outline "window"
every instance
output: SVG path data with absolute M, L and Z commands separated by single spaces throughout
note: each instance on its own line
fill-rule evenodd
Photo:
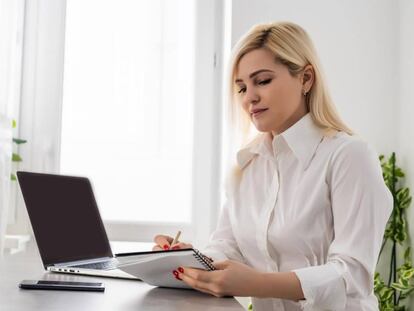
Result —
M 44 0 L 26 2 L 23 62 L 23 83 L 20 122 L 21 135 L 30 141 L 21 152 L 24 161 L 20 169 L 35 171 L 89 176 L 92 181 L 110 240 L 150 241 L 156 233 L 174 234 L 180 228 L 184 240 L 203 245 L 216 225 L 220 202 L 220 154 L 221 138 L 221 44 L 224 12 L 222 1 L 168 0 L 153 1 L 107 0 L 103 1 L 89 0 L 81 1 Z M 18 207 L 21 223 L 16 232 L 30 232 L 22 200 L 19 196 Z
M 67 1 L 61 149 L 60 169 L 62 173 L 89 176 L 93 183 L 104 220 L 126 221 L 191 222 L 193 126 L 193 80 L 195 44 L 194 40 L 195 12 L 193 1 L 167 0 L 156 1 L 114 0 Z

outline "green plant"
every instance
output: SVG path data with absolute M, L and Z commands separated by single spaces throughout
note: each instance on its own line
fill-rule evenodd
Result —
M 12 162 L 21 162 L 22 160 L 21 156 L 17 153 L 13 152 L 12 155 Z M 17 145 L 23 144 L 27 142 L 28 141 L 18 138 L 13 138 L 13 143 L 15 143 Z M 12 172 L 10 177 L 12 181 L 15 181 L 16 179 L 16 177 L 14 173 L 13 174 Z M 15 128 L 16 128 L 16 122 L 14 119 L 12 122 L 12 127 Z
M 382 154 L 380 158 L 384 181 L 391 192 L 393 197 L 393 210 L 390 218 L 387 224 L 379 257 L 382 255 L 385 245 L 391 243 L 391 254 L 388 278 L 388 282 L 385 282 L 379 272 L 375 272 L 374 285 L 374 291 L 378 299 L 380 311 L 402 310 L 406 310 L 403 300 L 407 298 L 414 290 L 414 269 L 411 258 L 411 249 L 407 245 L 408 233 L 406 211 L 410 205 L 412 198 L 410 194 L 409 188 L 401 186 L 401 180 L 405 175 L 401 168 L 396 165 L 396 157 L 394 151 L 387 161 Z M 399 267 L 398 262 L 403 262 Z M 400 257 L 403 253 L 403 258 Z

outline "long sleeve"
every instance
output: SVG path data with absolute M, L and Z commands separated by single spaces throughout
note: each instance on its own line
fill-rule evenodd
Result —
M 380 165 L 376 154 L 365 142 L 354 140 L 337 149 L 330 161 L 326 181 L 329 186 L 334 226 L 334 238 L 329 248 L 326 264 L 298 269 L 294 270 L 300 281 L 305 298 L 302 304 L 305 310 L 317 309 L 340 310 L 349 309 L 348 301 L 350 297 L 357 299 L 367 298 L 373 291 L 373 279 L 385 227 L 392 210 L 392 197 L 383 180 Z
M 237 242 L 234 237 L 230 219 L 229 214 L 229 209 L 231 202 L 231 200 L 227 198 L 221 212 L 216 230 L 212 234 L 209 242 L 207 246 L 203 251 L 204 254 L 211 257 L 215 260 L 221 260 L 228 259 L 235 260 L 240 262 L 244 261 L 237 244 Z

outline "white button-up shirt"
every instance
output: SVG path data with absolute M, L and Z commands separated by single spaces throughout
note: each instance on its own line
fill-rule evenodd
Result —
M 271 310 L 378 310 L 378 303 L 373 291 L 373 278 L 386 224 L 392 210 L 392 197 L 384 182 L 377 154 L 368 144 L 341 131 L 327 137 L 308 114 L 283 133 L 272 138 L 270 133 L 260 135 L 237 154 L 238 164 L 242 170 L 239 178 L 235 178 L 227 192 L 227 201 L 222 211 L 217 228 L 205 250 L 211 257 L 218 259 L 226 258 L 241 261 L 261 271 L 273 272 L 294 271 L 300 282 L 306 300 L 297 302 L 287 300 L 252 298 L 254 311 Z

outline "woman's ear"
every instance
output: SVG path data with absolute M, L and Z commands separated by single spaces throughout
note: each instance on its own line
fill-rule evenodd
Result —
M 314 71 L 312 65 L 309 64 L 308 66 L 307 64 L 303 70 L 302 80 L 302 84 L 303 92 L 308 93 L 312 86 L 314 81 Z

